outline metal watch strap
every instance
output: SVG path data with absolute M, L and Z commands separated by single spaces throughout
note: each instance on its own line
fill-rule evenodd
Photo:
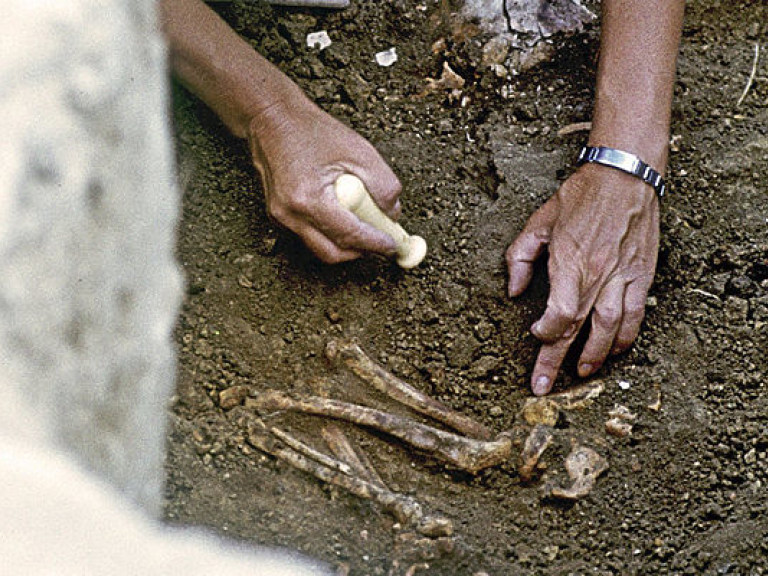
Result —
M 633 154 L 607 147 L 600 146 L 594 147 L 584 146 L 577 159 L 577 166 L 586 163 L 595 163 L 614 168 L 635 176 L 653 187 L 659 198 L 663 197 L 666 191 L 666 183 L 659 173 Z

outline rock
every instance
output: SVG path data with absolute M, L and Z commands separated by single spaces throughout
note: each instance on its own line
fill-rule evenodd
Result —
M 613 436 L 620 437 L 625 437 L 631 435 L 632 429 L 632 424 L 628 422 L 616 418 L 612 418 L 605 422 L 605 428 L 607 433 Z
M 472 365 L 469 371 L 469 376 L 473 378 L 482 378 L 495 371 L 501 364 L 501 359 L 495 356 L 485 355 L 475 362 Z
M 250 392 L 250 387 L 245 385 L 236 385 L 223 390 L 219 394 L 219 406 L 225 410 L 229 410 L 237 406 L 241 405 L 248 396 Z
M 320 31 L 309 33 L 306 38 L 306 45 L 311 48 L 315 48 L 319 50 L 323 50 L 332 44 L 332 42 L 326 30 L 320 30 Z
M 453 523 L 449 518 L 439 517 L 424 517 L 416 528 L 417 532 L 425 536 L 432 538 L 445 537 L 451 537 L 454 533 L 454 528 Z
M 504 35 L 499 35 L 492 38 L 483 46 L 482 57 L 482 62 L 483 66 L 490 67 L 496 65 L 503 65 L 509 52 L 509 39 Z
M 379 52 L 375 54 L 375 59 L 378 65 L 382 67 L 387 67 L 391 66 L 396 62 L 398 58 L 395 47 L 392 47 L 387 50 Z
M 496 328 L 492 323 L 485 321 L 480 321 L 475 327 L 474 331 L 477 337 L 480 341 L 484 341 L 489 339 L 494 333 Z
M 480 345 L 478 341 L 471 335 L 465 335 L 463 336 L 457 336 L 452 343 L 452 346 L 446 351 L 446 358 L 450 366 L 462 368 L 469 365 L 473 355 Z

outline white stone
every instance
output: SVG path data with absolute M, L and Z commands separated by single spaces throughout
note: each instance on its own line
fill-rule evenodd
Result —
M 376 53 L 375 56 L 376 61 L 379 66 L 386 67 L 392 66 L 398 59 L 395 47 L 392 47 L 387 50 Z
M 322 31 L 313 32 L 308 34 L 306 40 L 307 46 L 311 48 L 316 48 L 321 51 L 326 48 L 332 44 L 332 42 L 326 30 L 320 30 Z

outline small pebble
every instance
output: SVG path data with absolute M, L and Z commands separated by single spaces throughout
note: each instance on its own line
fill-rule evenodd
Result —
M 321 51 L 331 45 L 331 40 L 326 30 L 320 30 L 322 31 L 313 32 L 307 35 L 306 42 L 307 46 L 311 48 L 316 48 Z
M 376 61 L 379 66 L 386 67 L 392 66 L 396 62 L 398 58 L 395 47 L 389 49 L 378 53 L 375 56 Z

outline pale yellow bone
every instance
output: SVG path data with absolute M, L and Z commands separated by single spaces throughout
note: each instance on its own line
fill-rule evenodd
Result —
M 361 180 L 352 174 L 343 174 L 335 181 L 335 190 L 339 203 L 354 214 L 362 221 L 391 236 L 396 243 L 397 257 L 397 263 L 403 268 L 409 269 L 415 267 L 424 259 L 427 249 L 426 241 L 422 237 L 415 235 L 410 235 L 398 224 L 385 215 L 373 201 Z

